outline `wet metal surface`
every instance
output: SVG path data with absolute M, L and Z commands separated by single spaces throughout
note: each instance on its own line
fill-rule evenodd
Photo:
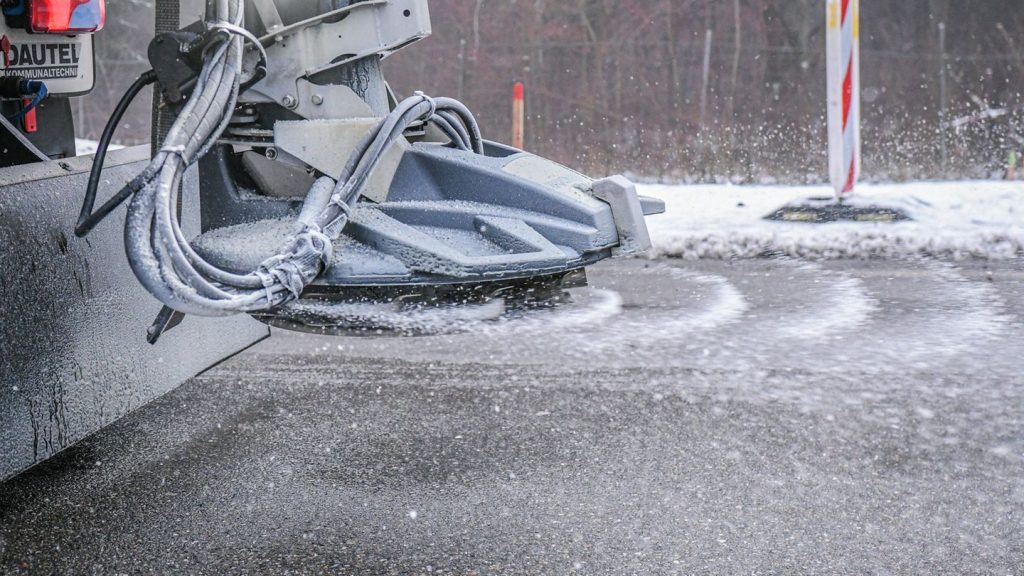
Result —
M 89 165 L 87 157 L 26 167 L 0 170 L 0 426 L 0 480 L 69 447 L 77 440 L 170 390 L 198 372 L 241 349 L 266 334 L 266 330 L 250 319 L 216 320 L 188 319 L 153 347 L 145 342 L 146 330 L 161 306 L 138 285 L 123 254 L 123 211 L 117 213 L 84 240 L 74 237 L 72 230 L 81 202 Z M 101 191 L 101 199 L 143 167 L 139 149 L 113 152 Z M 185 214 L 187 225 L 198 232 L 198 213 Z
M 421 338 L 325 338 L 279 333 L 253 350 L 197 378 L 66 453 L 0 486 L 0 570 L 8 573 L 311 574 L 560 574 L 839 573 L 1018 574 L 1024 570 L 1024 369 L 1024 274 L 1017 263 L 952 265 L 930 261 L 810 263 L 790 260 L 698 263 L 631 261 L 598 266 L 574 306 L 509 323 Z

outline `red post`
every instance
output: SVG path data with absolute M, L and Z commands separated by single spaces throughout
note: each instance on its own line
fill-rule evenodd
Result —
M 512 146 L 520 150 L 524 148 L 525 138 L 525 86 L 523 82 L 515 82 L 513 90 Z

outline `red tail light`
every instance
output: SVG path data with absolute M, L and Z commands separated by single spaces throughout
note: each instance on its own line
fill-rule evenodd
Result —
M 30 28 L 32 32 L 54 34 L 70 34 L 96 32 L 103 27 L 105 20 L 105 0 L 31 0 L 29 6 L 29 16 Z

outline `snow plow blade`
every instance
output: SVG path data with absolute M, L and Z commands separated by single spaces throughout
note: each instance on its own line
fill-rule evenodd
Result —
M 123 209 L 93 232 L 87 240 L 76 238 L 72 230 L 92 158 L 83 157 L 0 169 L 0 333 L 0 481 L 66 449 L 88 435 L 172 389 L 197 374 L 270 334 L 265 326 L 243 316 L 217 319 L 190 317 L 169 329 L 154 347 L 146 342 L 146 331 L 160 307 L 136 281 L 125 259 L 117 256 L 123 252 Z M 111 152 L 107 176 L 113 183 L 130 177 L 148 162 L 148 147 Z M 182 223 L 195 234 L 199 231 L 198 202 L 185 203 Z M 184 185 L 185 197 L 198 197 L 197 179 L 189 178 Z

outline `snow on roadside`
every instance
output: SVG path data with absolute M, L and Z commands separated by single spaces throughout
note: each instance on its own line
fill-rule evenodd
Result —
M 76 148 L 76 154 L 79 156 L 94 154 L 96 152 L 99 142 L 94 140 L 75 138 Z M 108 148 L 108 150 L 114 150 L 123 149 L 124 145 L 112 144 Z
M 1024 256 L 1024 182 L 971 181 L 967 182 L 924 182 L 905 184 L 866 185 L 858 188 L 856 202 L 904 208 L 914 218 L 913 222 L 891 223 L 842 223 L 814 224 L 766 221 L 764 217 L 790 202 L 813 197 L 832 196 L 831 187 L 811 187 L 702 185 L 686 186 L 641 185 L 638 192 L 665 200 L 668 213 L 648 218 L 654 249 L 652 256 L 691 259 L 717 259 L 752 258 L 781 255 L 814 259 L 871 258 L 890 258 L 924 256 L 958 260 L 973 259 L 1008 259 Z

